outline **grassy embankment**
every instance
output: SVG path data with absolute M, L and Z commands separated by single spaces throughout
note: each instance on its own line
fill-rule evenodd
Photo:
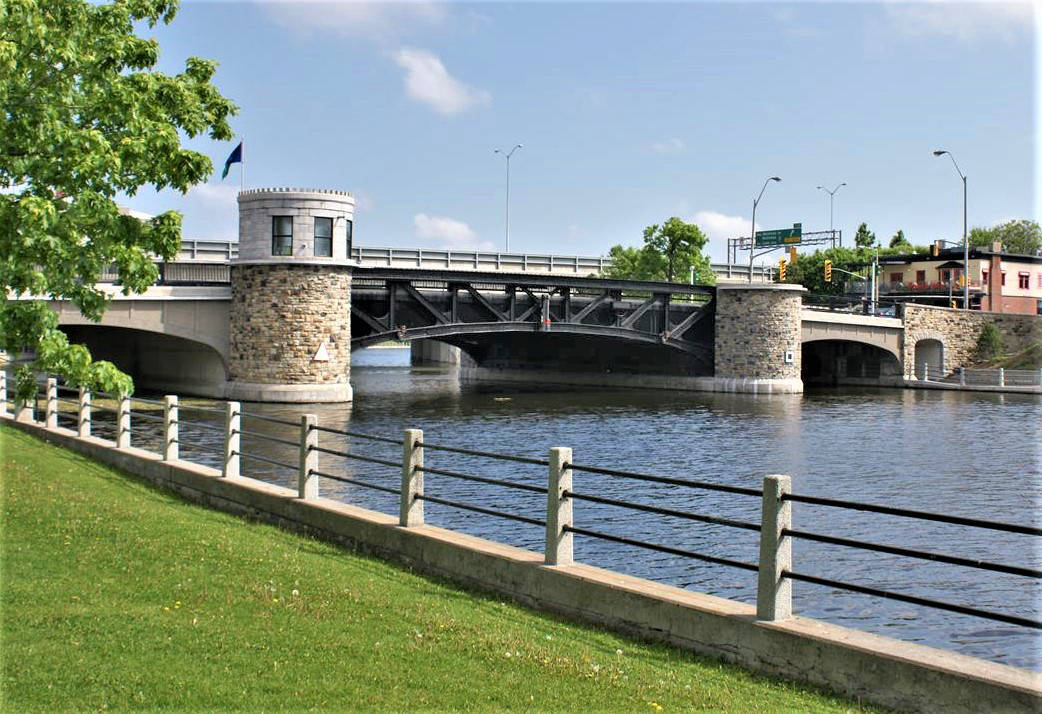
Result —
M 692 709 L 733 712 L 861 712 L 857 705 L 788 683 L 756 677 L 741 670 L 660 646 L 640 643 L 538 614 L 496 599 L 460 590 L 330 545 L 191 505 L 141 482 L 0 425 L 0 469 L 3 499 L 2 568 L 2 702 L 2 711 L 125 710 L 217 711 L 427 709 L 449 710 L 648 711 Z

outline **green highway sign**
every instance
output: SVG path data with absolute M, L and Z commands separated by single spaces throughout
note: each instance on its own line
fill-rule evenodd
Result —
M 802 223 L 794 223 L 792 229 L 778 229 L 763 231 L 757 231 L 755 234 L 755 247 L 764 247 L 788 245 L 801 243 L 802 237 Z

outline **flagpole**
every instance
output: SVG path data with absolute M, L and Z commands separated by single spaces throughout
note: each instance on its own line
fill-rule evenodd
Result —
M 240 176 L 240 191 L 244 190 L 245 185 L 246 165 L 246 157 L 245 142 L 244 137 L 241 142 L 242 150 L 242 156 Z

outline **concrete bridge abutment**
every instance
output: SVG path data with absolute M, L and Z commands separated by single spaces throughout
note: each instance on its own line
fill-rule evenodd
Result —
M 346 402 L 352 399 L 350 380 L 352 263 L 350 256 L 354 201 L 348 192 L 292 189 L 258 189 L 239 193 L 239 258 L 230 263 L 232 298 L 229 313 L 229 381 L 226 388 L 226 398 L 242 401 L 313 403 L 318 402 Z
M 802 295 L 806 290 L 802 286 L 785 284 L 751 284 L 729 285 L 717 285 L 716 300 L 713 391 L 744 393 L 802 393 L 801 364 Z

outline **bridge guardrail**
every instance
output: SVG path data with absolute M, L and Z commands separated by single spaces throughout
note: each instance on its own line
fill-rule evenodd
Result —
M 798 539 L 1038 580 L 1042 579 L 1041 569 L 796 529 L 793 524 L 792 503 L 796 503 L 1002 532 L 1017 536 L 1041 537 L 1042 528 L 993 520 L 792 493 L 790 476 L 768 475 L 759 489 L 573 463 L 571 448 L 552 447 L 546 460 L 425 442 L 422 430 L 406 429 L 401 439 L 319 426 L 315 415 L 303 415 L 299 422 L 243 411 L 239 403 L 227 402 L 224 410 L 194 407 L 226 418 L 222 426 L 225 436 L 225 476 L 239 476 L 241 457 L 296 472 L 300 498 L 318 499 L 320 478 L 337 480 L 398 495 L 400 525 L 407 527 L 423 524 L 423 505 L 426 501 L 545 528 L 545 563 L 553 565 L 572 563 L 572 536 L 579 535 L 758 572 L 757 617 L 763 620 L 783 620 L 793 613 L 792 581 L 797 581 L 1040 630 L 1042 621 L 1014 613 L 990 611 L 968 605 L 802 572 L 793 564 L 792 543 Z M 575 502 L 592 502 L 617 508 L 721 525 L 759 533 L 759 561 L 754 564 L 577 526 L 574 519 Z M 756 523 L 639 502 L 622 500 L 576 489 L 573 484 L 574 471 L 732 494 L 760 499 L 761 521 Z M 520 515 L 426 494 L 423 475 L 432 474 L 547 495 L 545 514 Z M 546 467 L 546 486 L 488 477 L 424 464 L 425 450 Z M 114 449 L 130 448 L 131 401 L 164 409 L 160 452 L 164 459 L 181 459 L 173 444 L 180 443 L 179 427 L 191 424 L 180 419 L 177 396 L 168 396 L 162 401 L 119 396 Z M 291 428 L 296 437 L 280 439 L 300 453 L 296 464 L 242 452 L 239 438 L 252 432 L 241 428 L 243 418 Z M 58 430 L 59 403 L 75 404 L 78 434 L 90 433 L 90 396 L 86 391 L 58 385 L 53 377 L 40 384 L 45 398 L 43 427 Z M 341 476 L 320 469 L 320 454 L 370 463 L 401 472 L 399 488 Z M 322 433 L 402 447 L 400 460 L 319 445 Z M 26 404 L 15 404 L 15 419 L 36 422 L 35 410 Z M 7 373 L 0 371 L 0 403 L 9 418 Z M 78 400 L 58 399 L 59 390 L 78 393 Z M 1030 547 L 1020 547 L 1010 552 L 1030 552 Z M 272 439 L 269 434 L 257 434 L 259 438 Z

